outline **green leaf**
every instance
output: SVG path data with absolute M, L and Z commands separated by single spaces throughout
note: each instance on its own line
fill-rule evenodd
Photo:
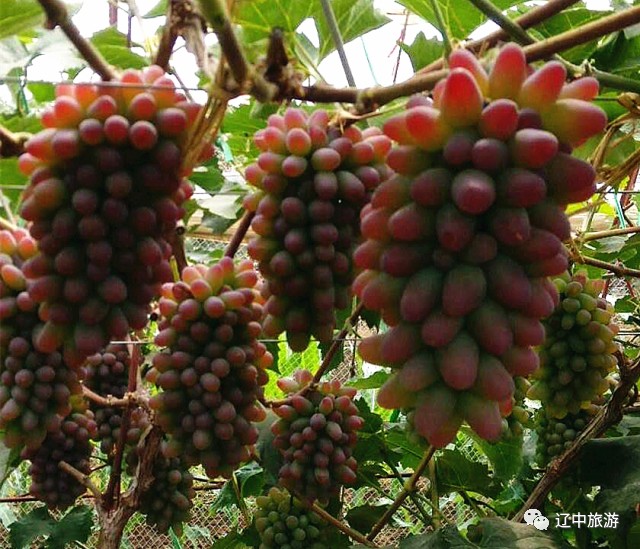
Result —
M 8 158 L 0 158 L 0 173 L 2 177 L 0 184 L 0 191 L 9 199 L 14 211 L 16 210 L 18 199 L 23 189 L 15 187 L 25 187 L 27 182 L 26 177 L 22 174 L 18 168 L 18 157 L 10 157 Z
M 223 509 L 227 509 L 233 506 L 239 506 L 239 501 L 236 493 L 233 487 L 232 480 L 228 480 L 225 484 L 212 504 L 209 510 L 211 515 Z
M 386 442 L 388 447 L 399 452 L 402 457 L 400 462 L 404 467 L 414 469 L 418 466 L 424 455 L 426 447 L 409 439 L 409 435 L 405 429 L 399 426 L 396 426 L 386 432 Z
M 149 64 L 145 58 L 133 52 L 127 41 L 127 36 L 116 29 L 110 27 L 94 34 L 90 40 L 95 47 L 102 55 L 108 63 L 118 68 L 130 68 L 141 69 Z
M 342 364 L 344 357 L 344 344 L 340 345 L 330 361 L 328 366 L 324 373 L 329 372 Z M 333 345 L 333 340 L 325 342 L 318 343 L 319 348 L 321 355 L 321 360 L 325 360 L 323 359 Z
M 640 435 L 592 440 L 585 445 L 582 456 L 579 462 L 578 477 L 581 482 L 591 486 L 600 486 L 600 491 L 595 499 L 596 506 L 603 512 L 619 514 L 620 522 L 615 534 L 624 535 L 636 519 L 636 507 L 640 490 L 640 471 L 637 466 L 640 459 Z
M 373 0 L 331 0 L 331 4 L 342 39 L 345 44 L 352 40 L 384 25 L 391 20 L 374 7 Z M 319 1 L 315 2 L 316 10 L 313 15 L 318 32 L 320 45 L 318 54 L 320 61 L 336 48 Z
M 470 460 L 457 450 L 451 450 L 445 449 L 438 456 L 436 460 L 436 475 L 439 493 L 445 493 L 463 491 L 469 491 L 492 497 L 499 493 L 498 487 L 493 483 L 487 466 L 481 463 Z
M 215 155 L 205 163 L 195 168 L 191 175 L 189 176 L 189 180 L 195 185 L 197 185 L 207 192 L 213 194 L 221 190 L 226 181 L 219 167 L 219 163 L 218 159 Z
M 183 547 L 181 543 L 179 538 L 172 528 L 170 528 L 169 533 L 170 538 L 172 543 L 172 548 L 175 549 L 183 549 Z
M 561 549 L 562 545 L 554 540 L 550 535 L 531 526 L 524 524 L 512 522 L 501 518 L 485 518 L 480 521 L 476 529 L 481 535 L 480 540 L 473 543 L 464 539 L 455 526 L 446 526 L 433 533 L 407 537 L 399 544 L 399 549 L 470 549 L 474 548 L 499 549 Z
M 13 471 L 22 463 L 21 452 L 20 448 L 9 449 L 5 445 L 0 443 L 0 489 L 4 484 L 4 483 Z
M 249 2 L 240 2 L 234 22 L 242 26 L 243 38 L 246 43 L 252 43 L 268 37 L 274 27 L 279 27 L 286 33 L 293 33 L 304 20 L 311 16 L 315 2 L 276 0 L 253 0 Z
M 235 159 L 254 158 L 258 156 L 258 149 L 253 143 L 253 134 L 266 126 L 266 118 L 257 116 L 253 113 L 252 104 L 250 103 L 233 109 L 228 109 L 221 127 L 221 131 Z M 243 6 L 254 3 L 242 3 Z
M 414 40 L 411 44 L 401 44 L 401 48 L 409 56 L 414 72 L 428 65 L 432 62 L 443 56 L 444 52 L 443 42 L 436 38 L 427 39 L 424 32 L 420 31 L 416 36 Z
M 461 40 L 468 37 L 469 34 L 479 26 L 486 21 L 486 17 L 476 8 L 471 3 L 458 0 L 436 0 L 440 7 L 443 17 L 446 31 L 450 38 Z M 430 2 L 423 0 L 398 0 L 402 5 L 434 26 L 438 28 L 437 20 L 434 13 Z M 498 8 L 505 9 L 520 2 L 517 0 L 495 0 L 491 3 Z
M 39 3 L 35 0 L 3 0 L 0 4 L 0 39 L 10 36 L 15 35 L 41 25 L 45 21 L 44 13 Z
M 522 447 L 523 441 L 521 437 L 516 437 L 510 440 L 491 443 L 476 435 L 473 431 L 465 429 L 465 434 L 471 437 L 479 448 L 485 455 L 491 464 L 496 478 L 502 480 L 510 479 L 516 476 L 522 466 L 523 460 L 523 454 Z
M 11 549 L 22 549 L 30 547 L 33 540 L 40 536 L 48 536 L 53 529 L 55 521 L 51 516 L 45 505 L 34 509 L 9 526 Z
M 264 470 L 263 478 L 265 486 L 275 486 L 278 482 L 278 474 L 280 469 L 283 464 L 283 459 L 278 449 L 274 447 L 273 442 L 275 436 L 271 430 L 272 424 L 279 419 L 272 410 L 268 409 L 266 419 L 256 425 L 259 435 L 256 447 L 261 459 L 261 463 Z
M 152 18 L 166 15 L 167 9 L 168 0 L 159 0 L 157 4 L 150 9 L 142 18 L 148 19 L 146 18 Z
M 243 536 L 238 532 L 237 528 L 234 528 L 229 531 L 222 537 L 217 539 L 210 547 L 210 549 L 243 549 L 248 546 L 243 542 Z
M 359 531 L 364 533 L 369 532 L 379 519 L 383 516 L 389 505 L 373 505 L 368 504 L 356 507 L 349 510 L 345 517 L 350 526 Z
M 389 378 L 392 374 L 390 372 L 382 371 L 382 370 L 377 372 L 366 378 L 359 379 L 355 379 L 348 382 L 347 385 L 361 390 L 372 389 L 376 389 L 381 387 Z
M 65 546 L 75 541 L 85 543 L 88 539 L 91 533 L 93 522 L 93 511 L 92 507 L 85 505 L 80 505 L 73 508 L 61 519 L 54 525 L 48 538 L 46 546 L 47 549 L 64 549 Z
M 38 103 L 42 103 L 52 101 L 55 97 L 55 89 L 53 84 L 41 82 L 36 82 L 27 84 L 27 87 L 32 94 L 34 98 Z
M 383 421 L 380 415 L 373 412 L 364 398 L 359 398 L 354 401 L 359 411 L 359 415 L 364 419 L 365 423 L 361 433 L 376 433 L 381 429 Z
M 265 481 L 263 468 L 255 462 L 251 462 L 237 470 L 235 473 L 240 489 L 242 497 L 256 496 L 261 494 Z

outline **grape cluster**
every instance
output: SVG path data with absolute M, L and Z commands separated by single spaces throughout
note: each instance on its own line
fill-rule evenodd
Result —
M 528 391 L 532 385 L 528 379 L 520 376 L 515 376 L 514 381 L 515 390 L 511 401 L 505 401 L 500 404 L 500 409 L 503 419 L 502 440 L 509 440 L 513 438 L 521 438 L 523 434 L 524 428 L 530 426 L 530 415 L 524 402 Z
M 362 428 L 364 421 L 358 414 L 358 407 L 352 402 L 357 390 L 342 386 L 338 381 L 322 382 L 316 388 L 305 391 L 304 396 L 299 392 L 312 381 L 313 375 L 307 370 L 297 370 L 292 377 L 278 380 L 278 386 L 289 395 L 289 403 L 273 408 L 280 419 L 272 425 L 272 431 L 276 436 L 273 443 L 283 456 L 285 462 L 279 472 L 279 483 L 288 489 L 300 492 L 311 501 L 318 499 L 325 502 L 333 495 L 337 494 L 341 486 L 354 483 L 356 479 L 357 462 L 351 453 L 357 441 L 357 431 Z
M 306 509 L 300 502 L 286 491 L 272 486 L 267 495 L 256 497 L 257 508 L 254 514 L 254 522 L 260 538 L 259 549 L 279 548 L 284 549 L 326 549 L 330 546 L 326 541 L 326 523 L 315 513 Z
M 618 326 L 612 322 L 613 306 L 604 299 L 598 297 L 602 287 L 602 280 L 589 280 L 584 272 L 578 272 L 571 276 L 567 273 L 555 280 L 560 296 L 560 303 L 551 316 L 545 321 L 546 339 L 539 350 L 540 368 L 534 375 L 535 382 L 528 394 L 529 398 L 541 401 L 546 414 L 551 418 L 564 418 L 568 413 L 577 414 L 581 408 L 588 408 L 593 403 L 597 403 L 610 386 L 608 375 L 614 370 L 617 363 L 614 354 L 618 348 L 613 340 L 618 331 Z
M 441 447 L 452 441 L 464 420 L 483 438 L 497 441 L 502 431 L 501 408 L 513 398 L 515 376 L 526 376 L 536 370 L 539 361 L 532 347 L 542 343 L 545 331 L 539 320 L 552 313 L 559 296 L 549 277 L 567 269 L 567 255 L 562 243 L 571 233 L 564 206 L 589 198 L 595 190 L 593 167 L 569 154 L 572 148 L 604 128 L 607 116 L 590 102 L 599 89 L 594 78 L 583 78 L 567 85 L 565 67 L 553 60 L 535 71 L 527 66 L 522 48 L 510 43 L 500 50 L 489 74 L 468 50 L 456 50 L 449 59 L 450 73 L 433 89 L 433 100 L 419 96 L 410 99 L 404 112 L 386 121 L 383 132 L 399 143 L 388 153 L 387 162 L 396 174 L 378 186 L 361 216 L 361 232 L 366 241 L 357 248 L 353 260 L 361 270 L 352 287 L 367 308 L 379 311 L 390 330 L 362 341 L 359 350 L 365 361 L 398 369 L 377 394 L 382 407 L 415 409 L 414 428 L 434 446 Z
M 328 114 L 321 109 L 308 116 L 302 110 L 291 108 L 282 115 L 270 115 L 267 128 L 255 133 L 254 141 L 262 151 L 256 163 L 246 169 L 246 180 L 260 190 L 245 200 L 245 208 L 256 213 L 251 226 L 257 236 L 249 242 L 248 251 L 265 279 L 266 315 L 264 322 L 265 335 L 274 337 L 286 331 L 288 343 L 292 350 L 301 351 L 306 348 L 312 335 L 321 342 L 330 342 L 335 325 L 335 311 L 349 306 L 353 275 L 352 252 L 359 235 L 358 213 L 368 201 L 372 190 L 387 177 L 388 169 L 382 162 L 392 143 L 378 128 L 370 128 L 362 132 L 352 125 L 343 131 L 330 127 Z
M 149 487 L 142 495 L 138 511 L 145 516 L 147 524 L 154 526 L 159 533 L 167 533 L 170 527 L 178 536 L 182 535 L 182 524 L 190 520 L 195 492 L 193 485 L 193 477 L 189 471 L 189 469 L 179 457 L 166 458 L 159 452 L 153 464 L 152 474 L 153 480 Z M 127 472 L 133 476 L 138 463 L 138 448 L 127 454 Z
M 72 505 L 76 498 L 85 493 L 85 487 L 73 477 L 58 466 L 62 460 L 82 473 L 90 474 L 90 459 L 93 447 L 91 443 L 91 438 L 95 437 L 97 427 L 91 412 L 87 411 L 83 413 L 75 412 L 63 419 L 59 416 L 57 429 L 51 429 L 40 446 L 36 448 L 24 448 L 21 454 L 22 459 L 26 459 L 31 461 L 29 472 L 31 479 L 30 493 L 39 500 L 45 503 L 51 509 L 64 509 Z
M 546 466 L 551 461 L 559 456 L 572 446 L 577 437 L 591 420 L 597 411 L 597 405 L 587 409 L 583 409 L 574 414 L 570 413 L 560 419 L 552 417 L 546 414 L 544 409 L 539 409 L 535 416 L 535 430 L 537 434 L 536 451 L 536 460 L 539 465 Z
M 90 356 L 85 363 L 86 377 L 84 384 L 90 389 L 102 397 L 112 396 L 118 398 L 124 397 L 128 384 L 128 374 L 130 366 L 130 357 L 126 344 L 110 344 L 104 351 Z M 100 449 L 111 460 L 116 443 L 119 439 L 124 409 L 120 407 L 110 406 L 103 406 L 91 401 L 90 408 L 94 414 L 97 425 L 97 438 L 100 442 Z M 149 418 L 145 410 L 141 408 L 136 408 L 131 411 L 130 422 L 125 441 L 129 445 L 136 445 L 143 431 L 150 423 Z
M 265 370 L 273 360 L 265 345 L 256 339 L 261 333 L 260 319 L 263 313 L 259 292 L 256 288 L 257 275 L 250 260 L 241 261 L 235 268 L 232 259 L 225 257 L 212 267 L 192 266 L 183 269 L 182 281 L 164 285 L 159 306 L 161 316 L 156 343 L 168 349 L 154 356 L 150 378 L 162 390 L 151 398 L 150 405 L 157 410 L 157 421 L 170 439 L 162 448 L 166 457 L 182 456 L 187 466 L 201 464 L 210 477 L 229 476 L 240 463 L 249 460 L 252 446 L 257 440 L 258 432 L 252 422 L 264 420 L 265 412 L 259 402 L 268 378 Z
M 188 127 L 199 113 L 199 106 L 186 100 L 158 66 L 150 66 L 141 71 L 127 69 L 118 80 L 124 87 L 102 87 L 96 84 L 61 85 L 57 87 L 55 103 L 41 116 L 44 129 L 27 142 L 19 163 L 23 173 L 30 176 L 30 183 L 24 193 L 20 213 L 30 223 L 30 233 L 37 241 L 41 254 L 25 263 L 24 270 L 31 281 L 28 290 L 32 299 L 42 304 L 39 313 L 45 325 L 35 341 L 41 352 L 51 352 L 63 346 L 67 364 L 78 366 L 88 356 L 102 349 L 113 339 L 123 339 L 130 329 L 140 329 L 146 326 L 150 301 L 158 295 L 161 283 L 173 280 L 169 260 L 176 223 L 184 213 L 181 204 L 193 193 L 181 166 Z
M 70 399 L 73 395 L 79 395 L 82 390 L 77 373 L 68 368 L 59 352 L 41 353 L 34 348 L 32 338 L 42 326 L 38 318 L 37 305 L 30 297 L 26 290 L 28 282 L 22 271 L 22 264 L 37 253 L 36 243 L 23 229 L 14 231 L 0 230 L 0 428 L 3 432 L 1 437 L 6 447 L 17 448 L 25 446 L 36 449 L 44 439 L 47 431 L 58 424 L 60 416 L 66 416 L 71 412 Z

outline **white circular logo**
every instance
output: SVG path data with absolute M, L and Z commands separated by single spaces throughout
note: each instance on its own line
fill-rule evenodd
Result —
M 542 516 L 542 514 L 539 510 L 535 509 L 532 508 L 527 510 L 524 515 L 524 520 L 528 525 L 532 525 L 535 519 Z

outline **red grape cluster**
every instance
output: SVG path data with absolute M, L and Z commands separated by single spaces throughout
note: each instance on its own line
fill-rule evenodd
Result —
M 154 526 L 159 533 L 167 533 L 170 527 L 177 535 L 182 536 L 182 524 L 190 520 L 195 492 L 193 485 L 193 478 L 188 468 L 179 457 L 167 458 L 160 453 L 155 458 L 152 471 L 153 479 L 151 484 L 141 497 L 139 512 L 145 516 L 147 524 Z M 138 462 L 137 449 L 127 454 L 127 466 L 129 474 L 134 475 Z
M 259 549 L 328 549 L 329 545 L 326 539 L 327 525 L 319 515 L 305 508 L 301 502 L 286 491 L 272 487 L 267 494 L 256 498 L 257 509 L 254 514 L 254 523 L 260 538 Z
M 353 125 L 343 131 L 329 126 L 329 116 L 321 109 L 308 116 L 302 110 L 291 108 L 282 115 L 270 115 L 267 128 L 255 133 L 254 141 L 261 151 L 256 163 L 246 169 L 247 181 L 260 189 L 245 201 L 245 208 L 256 213 L 251 226 L 256 235 L 249 243 L 248 250 L 265 279 L 266 315 L 264 323 L 265 334 L 274 337 L 286 331 L 289 346 L 296 352 L 307 348 L 311 335 L 321 342 L 330 342 L 335 325 L 335 310 L 347 308 L 350 303 L 350 288 L 353 277 L 352 251 L 359 237 L 358 215 L 361 209 L 368 201 L 372 190 L 387 177 L 388 170 L 383 161 L 391 145 L 390 140 L 374 127 L 362 132 Z
M 355 252 L 354 261 L 363 270 L 352 286 L 367 308 L 380 311 L 390 331 L 364 340 L 359 352 L 366 361 L 395 368 L 398 372 L 379 390 L 378 401 L 383 407 L 415 409 L 414 428 L 434 446 L 441 447 L 452 441 L 464 420 L 483 438 L 497 441 L 502 431 L 501 403 L 512 401 L 515 376 L 527 376 L 538 368 L 538 358 L 532 347 L 544 341 L 544 329 L 539 320 L 552 313 L 559 297 L 548 276 L 560 274 L 567 268 L 567 255 L 562 243 L 571 233 L 564 209 L 567 204 L 588 199 L 595 190 L 595 172 L 589 164 L 572 156 L 570 149 L 605 128 L 606 114 L 589 102 L 599 90 L 595 78 L 583 78 L 565 85 L 566 73 L 562 64 L 552 61 L 535 70 L 527 66 L 522 48 L 510 43 L 500 50 L 489 74 L 467 50 L 456 50 L 449 59 L 450 74 L 433 89 L 433 101 L 424 97 L 412 97 L 404 112 L 389 119 L 384 126 L 385 133 L 400 144 L 389 152 L 386 163 L 397 173 L 378 187 L 361 215 L 361 231 L 366 240 Z
M 125 344 L 110 344 L 104 351 L 88 357 L 85 365 L 86 373 L 85 385 L 94 392 L 103 397 L 112 396 L 118 398 L 123 398 L 127 390 L 129 370 L 131 361 L 128 349 Z M 111 460 L 116 443 L 119 439 L 124 409 L 120 407 L 110 406 L 102 406 L 92 401 L 89 408 L 93 411 L 98 428 L 97 438 L 100 442 L 100 449 Z M 136 445 L 143 431 L 150 423 L 149 418 L 145 410 L 141 408 L 136 408 L 131 412 L 130 421 L 125 442 L 129 445 Z
M 615 368 L 617 361 L 614 355 L 617 349 L 614 339 L 619 327 L 612 322 L 613 306 L 604 299 L 599 297 L 603 284 L 602 280 L 589 280 L 585 272 L 577 272 L 572 276 L 566 273 L 554 281 L 560 295 L 560 302 L 552 315 L 545 320 L 546 338 L 539 351 L 541 368 L 533 375 L 535 382 L 528 394 L 531 399 L 540 400 L 548 417 L 562 418 L 568 414 L 577 414 L 581 408 L 587 408 L 593 403 L 598 403 L 610 385 L 608 376 Z
M 82 413 L 73 413 L 63 419 L 59 417 L 58 428 L 49 431 L 41 445 L 36 448 L 26 448 L 21 452 L 21 457 L 31 461 L 29 472 L 32 482 L 30 488 L 30 493 L 39 500 L 45 503 L 50 509 L 64 509 L 72 505 L 76 498 L 85 493 L 85 487 L 76 479 L 60 468 L 59 464 L 63 461 L 82 473 L 90 474 L 90 460 L 92 449 L 91 438 L 95 437 L 97 427 L 91 412 Z
M 276 437 L 273 445 L 280 450 L 285 462 L 279 472 L 279 482 L 288 489 L 298 491 L 311 501 L 318 499 L 324 502 L 337 493 L 342 485 L 354 484 L 356 478 L 357 462 L 351 453 L 357 441 L 357 431 L 363 427 L 364 421 L 358 414 L 358 407 L 352 402 L 357 390 L 342 386 L 338 381 L 322 382 L 316 388 L 308 390 L 303 395 L 299 392 L 313 380 L 313 375 L 308 370 L 299 370 L 294 373 L 292 378 L 283 378 L 277 381 L 279 387 L 289 395 L 289 403 L 273 408 L 280 419 L 272 425 L 272 431 Z
M 20 213 L 29 222 L 31 235 L 37 240 L 41 254 L 25 264 L 25 272 L 32 280 L 29 287 L 30 298 L 42 304 L 39 313 L 46 325 L 35 340 L 41 352 L 51 352 L 64 346 L 65 361 L 72 366 L 78 366 L 88 356 L 102 349 L 113 339 L 123 339 L 130 330 L 146 326 L 150 301 L 158 295 L 161 283 L 173 280 L 169 260 L 174 228 L 184 213 L 181 204 L 193 193 L 181 167 L 187 130 L 199 113 L 199 106 L 185 99 L 159 67 L 152 66 L 140 71 L 127 69 L 117 81 L 122 87 L 87 84 L 57 86 L 55 103 L 41 116 L 44 129 L 29 140 L 20 161 L 21 170 L 31 178 L 24 195 Z
M 66 366 L 59 352 L 41 353 L 34 348 L 32 338 L 42 327 L 38 318 L 38 307 L 26 290 L 28 282 L 22 271 L 22 264 L 37 253 L 35 241 L 22 228 L 15 231 L 0 230 L 0 427 L 2 440 L 7 447 L 16 448 L 26 445 L 30 448 L 37 448 L 43 441 L 48 430 L 57 426 L 60 416 L 66 416 L 71 412 L 70 397 L 81 393 L 82 389 L 78 379 L 78 374 Z
M 239 464 L 249 459 L 253 445 L 257 440 L 258 432 L 252 422 L 264 420 L 265 412 L 260 403 L 268 377 L 265 369 L 271 364 L 272 358 L 265 345 L 257 340 L 261 332 L 260 320 L 263 313 L 259 292 L 256 288 L 257 275 L 250 260 L 241 261 L 235 268 L 232 259 L 225 257 L 212 267 L 192 266 L 183 269 L 182 281 L 164 285 L 159 306 L 161 317 L 156 343 L 169 349 L 154 356 L 150 378 L 162 390 L 151 398 L 150 404 L 157 412 L 157 422 L 169 436 L 169 440 L 163 447 L 165 457 L 182 457 L 188 466 L 201 464 L 210 477 L 229 476 Z

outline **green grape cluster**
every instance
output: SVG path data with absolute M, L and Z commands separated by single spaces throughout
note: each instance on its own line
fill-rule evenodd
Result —
M 37 254 L 36 243 L 24 229 L 11 230 L 0 230 L 0 423 L 1 439 L 8 448 L 37 448 L 44 440 L 48 430 L 57 428 L 60 416 L 67 416 L 71 411 L 71 399 L 80 395 L 82 390 L 79 379 L 83 372 L 72 370 L 66 365 L 60 352 L 41 353 L 34 347 L 33 340 L 42 328 L 38 315 L 38 306 L 30 297 L 27 289 L 29 282 L 22 270 L 23 264 Z
M 591 102 L 599 90 L 594 78 L 582 78 L 567 84 L 565 66 L 553 60 L 536 69 L 527 65 L 525 53 L 517 44 L 505 44 L 497 54 L 489 71 L 467 50 L 457 48 L 449 58 L 450 72 L 433 88 L 432 97 L 416 96 L 409 100 L 406 110 L 386 120 L 383 132 L 397 142 L 385 159 L 395 174 L 379 184 L 361 214 L 360 231 L 365 240 L 354 252 L 354 262 L 362 271 L 353 282 L 353 290 L 367 309 L 379 311 L 389 330 L 363 340 L 358 349 L 363 360 L 396 370 L 377 394 L 378 403 L 385 408 L 415 410 L 412 418 L 415 431 L 438 448 L 452 441 L 464 421 L 485 440 L 497 441 L 503 433 L 503 412 L 509 408 L 515 389 L 514 377 L 526 377 L 539 367 L 535 347 L 543 343 L 545 332 L 540 320 L 552 313 L 558 301 L 557 291 L 548 278 L 565 272 L 569 261 L 563 243 L 570 235 L 570 224 L 564 211 L 567 205 L 588 199 L 595 191 L 595 171 L 590 164 L 570 154 L 572 149 L 604 129 L 607 120 L 604 112 Z
M 159 533 L 167 533 L 170 527 L 178 536 L 182 535 L 183 524 L 191 519 L 191 511 L 195 494 L 193 486 L 193 477 L 188 467 L 180 457 L 167 458 L 158 453 L 153 464 L 152 472 L 153 480 L 148 489 L 142 494 L 139 511 L 145 517 L 147 524 L 154 526 Z M 126 455 L 128 473 L 133 476 L 139 460 L 138 454 L 141 448 L 137 447 Z
M 289 395 L 289 403 L 275 407 L 274 412 L 281 418 L 272 425 L 272 432 L 276 435 L 273 444 L 281 453 L 285 462 L 279 472 L 279 483 L 288 489 L 298 491 L 311 501 L 318 499 L 326 503 L 331 495 L 337 494 L 341 486 L 355 483 L 357 464 L 352 452 L 357 440 L 357 431 L 363 427 L 364 421 L 358 414 L 358 407 L 352 402 L 357 390 L 342 386 L 338 381 L 322 382 L 302 395 L 300 391 L 312 381 L 313 376 L 308 370 L 297 370 L 292 377 L 278 380 L 278 386 Z
M 84 385 L 100 396 L 122 398 L 127 391 L 130 360 L 129 352 L 125 344 L 111 344 L 102 352 L 89 356 L 85 364 L 86 377 Z M 124 411 L 122 407 L 100 405 L 90 400 L 90 408 L 94 414 L 98 428 L 96 438 L 99 442 L 101 451 L 106 454 L 109 460 L 113 458 L 113 453 L 120 436 L 120 430 Z M 143 431 L 150 423 L 148 415 L 143 408 L 135 408 L 131 412 L 129 425 L 125 442 L 129 445 L 136 445 Z
M 20 458 L 31 461 L 29 472 L 31 479 L 29 493 L 52 509 L 65 509 L 73 504 L 76 499 L 86 491 L 85 486 L 68 473 L 59 467 L 60 462 L 64 461 L 82 473 L 90 474 L 90 459 L 93 448 L 90 440 L 95 437 L 97 427 L 90 410 L 83 413 L 78 412 L 72 413 L 64 419 L 59 417 L 57 428 L 49 430 L 41 445 L 36 448 L 23 448 Z
M 503 424 L 502 439 L 505 440 L 522 437 L 524 428 L 529 426 L 531 418 L 524 401 L 528 392 L 531 387 L 531 384 L 526 377 L 516 376 L 514 380 L 515 389 L 514 394 L 510 402 L 504 403 L 506 405 L 500 409 L 503 416 Z
M 151 407 L 157 411 L 157 421 L 169 438 L 163 446 L 164 455 L 170 458 L 180 456 L 189 467 L 200 463 L 209 477 L 230 476 L 235 468 L 249 459 L 259 434 L 253 422 L 263 421 L 266 414 L 260 402 L 268 376 L 266 370 L 273 360 L 265 345 L 257 339 L 262 331 L 260 323 L 263 313 L 261 297 L 256 285 L 258 277 L 250 260 L 242 261 L 235 267 L 232 258 L 226 257 L 211 266 L 189 266 L 183 270 L 181 281 L 163 286 L 159 307 L 160 317 L 156 344 L 167 349 L 153 356 L 153 367 L 147 378 L 161 390 L 149 400 Z
M 259 549 L 328 549 L 329 545 L 325 542 L 326 523 L 315 513 L 306 509 L 302 504 L 287 491 L 272 487 L 267 495 L 256 497 L 257 508 L 254 514 L 254 523 L 260 537 Z
M 597 405 L 586 409 L 580 410 L 576 413 L 569 413 L 561 419 L 551 417 L 541 408 L 534 417 L 535 429 L 538 438 L 536 444 L 536 460 L 538 464 L 544 467 L 568 449 L 574 442 L 577 437 L 585 428 L 597 411 Z
M 539 350 L 540 368 L 533 376 L 535 381 L 528 393 L 529 398 L 541 401 L 546 414 L 551 418 L 562 418 L 569 414 L 576 414 L 583 408 L 588 408 L 593 403 L 599 401 L 610 385 L 608 377 L 618 363 L 614 355 L 617 349 L 614 339 L 619 327 L 612 321 L 613 306 L 603 298 L 598 297 L 604 283 L 600 280 L 589 280 L 585 272 L 577 272 L 572 276 L 567 273 L 554 280 L 560 294 L 560 303 L 553 313 L 545 322 L 546 338 Z
M 198 116 L 200 106 L 186 99 L 160 67 L 151 66 L 140 70 L 128 69 L 112 82 L 124 85 L 78 84 L 57 86 L 55 101 L 41 114 L 43 129 L 27 141 L 18 166 L 31 180 L 23 194 L 20 215 L 30 223 L 29 229 L 42 254 L 25 264 L 25 271 L 32 280 L 28 291 L 33 300 L 44 305 L 38 312 L 45 326 L 34 341 L 41 352 L 51 352 L 62 347 L 67 365 L 80 366 L 86 357 L 102 349 L 113 339 L 123 339 L 129 331 L 146 327 L 151 302 L 158 294 L 162 283 L 173 279 L 169 261 L 176 224 L 184 214 L 183 204 L 193 192 L 185 177 L 189 173 L 182 165 L 189 128 Z M 203 154 L 213 153 L 210 147 Z
M 372 190 L 387 176 L 388 170 L 383 161 L 391 142 L 378 128 L 369 128 L 362 132 L 354 126 L 342 130 L 330 126 L 328 113 L 320 109 L 308 116 L 302 109 L 290 108 L 281 115 L 270 115 L 267 127 L 255 133 L 254 140 L 261 152 L 256 162 L 246 169 L 246 180 L 260 190 L 245 201 L 245 207 L 255 213 L 251 226 L 256 235 L 248 244 L 248 250 L 267 282 L 265 290 L 267 316 L 264 321 L 265 334 L 274 337 L 285 331 L 289 345 L 295 352 L 305 350 L 312 335 L 323 343 L 331 341 L 335 325 L 335 310 L 349 307 L 353 270 L 352 253 L 359 237 L 359 212 L 368 201 Z

